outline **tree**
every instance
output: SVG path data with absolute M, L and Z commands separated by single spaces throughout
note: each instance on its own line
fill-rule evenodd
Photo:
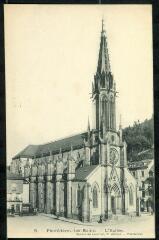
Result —
M 142 123 L 139 122 L 141 121 L 135 121 L 132 127 L 130 126 L 124 129 L 123 132 L 123 138 L 127 143 L 127 147 L 128 161 L 141 160 L 140 157 L 138 160 L 138 153 L 148 149 L 151 148 L 154 142 L 153 137 L 153 119 L 147 120 L 147 119 Z

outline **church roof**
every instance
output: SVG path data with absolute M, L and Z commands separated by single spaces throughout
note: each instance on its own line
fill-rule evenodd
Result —
M 78 149 L 82 147 L 83 145 L 83 139 L 86 134 L 87 133 L 83 133 L 72 136 L 66 137 L 66 138 L 55 141 L 40 145 L 29 145 L 23 150 L 15 156 L 12 158 L 15 159 L 22 157 L 27 158 L 32 158 L 36 156 L 36 157 L 45 156 L 50 154 L 50 152 L 53 154 L 59 153 L 60 148 L 62 151 L 62 152 L 66 151 L 70 151 L 72 145 L 73 149 Z
M 73 180 L 81 180 L 79 181 L 85 180 L 88 175 L 93 171 L 94 171 L 95 168 L 99 166 L 97 165 L 89 165 L 91 166 L 86 166 L 78 168 L 75 173 L 75 179 Z
M 13 159 L 21 158 L 19 157 L 25 157 L 23 158 L 28 157 L 33 157 L 36 153 L 38 151 L 39 145 L 29 145 L 25 148 L 15 156 L 14 155 Z

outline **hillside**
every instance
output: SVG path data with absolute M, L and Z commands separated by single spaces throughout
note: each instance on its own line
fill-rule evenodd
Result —
M 127 147 L 128 161 L 136 161 L 141 160 L 141 154 L 138 155 L 138 153 L 143 152 L 142 157 L 147 158 L 153 158 L 153 150 L 151 151 L 147 151 L 145 150 L 151 149 L 154 143 L 153 123 L 153 118 L 152 118 L 148 120 L 146 119 L 145 121 L 141 123 L 138 120 L 136 123 L 135 121 L 133 126 L 130 126 L 124 129 L 123 130 L 123 138 L 126 142 L 127 143 Z

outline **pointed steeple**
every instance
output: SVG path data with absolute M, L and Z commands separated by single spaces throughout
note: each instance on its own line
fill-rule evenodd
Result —
M 102 32 L 104 32 L 104 19 L 102 17 Z
M 88 120 L 87 133 L 87 142 L 91 143 L 90 142 L 91 140 L 91 136 L 90 123 L 89 118 L 88 116 Z
M 102 19 L 102 26 L 101 37 L 100 44 L 99 55 L 98 62 L 97 71 L 100 75 L 102 72 L 107 73 L 111 72 L 110 65 L 108 50 L 107 45 L 106 37 L 106 33 L 104 27 L 104 19 Z
M 104 26 L 104 21 L 102 18 L 101 36 L 100 40 L 100 44 L 98 60 L 97 71 L 95 75 L 94 76 L 94 85 L 92 88 L 92 98 L 94 110 L 96 116 L 95 121 L 96 125 L 96 129 L 100 130 L 102 124 L 103 137 L 104 136 L 105 136 L 106 131 L 111 130 L 116 130 L 116 88 L 115 81 L 110 68 L 110 64 L 108 51 L 107 40 L 106 34 Z

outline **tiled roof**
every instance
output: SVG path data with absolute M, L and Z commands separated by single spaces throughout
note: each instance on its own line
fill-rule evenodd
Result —
M 90 165 L 92 166 L 87 166 L 78 168 L 75 173 L 75 179 L 73 180 L 85 180 L 88 175 L 97 167 L 99 166 L 97 165 Z
M 33 157 L 36 153 L 38 151 L 39 145 L 28 145 L 27 147 L 15 156 L 12 158 L 15 159 L 21 157 L 25 157 L 23 158 L 28 157 Z
M 61 147 L 62 152 L 63 151 L 69 151 L 71 148 L 71 146 L 75 149 L 81 148 L 83 145 L 83 137 L 84 137 L 86 133 L 82 133 L 82 134 L 75 135 L 73 136 L 67 137 L 63 139 L 48 143 L 41 145 L 30 145 L 28 146 L 23 150 L 15 156 L 12 158 L 15 159 L 22 157 L 34 157 L 36 154 L 37 158 L 38 156 L 47 155 L 51 152 L 54 154 L 58 153 Z

